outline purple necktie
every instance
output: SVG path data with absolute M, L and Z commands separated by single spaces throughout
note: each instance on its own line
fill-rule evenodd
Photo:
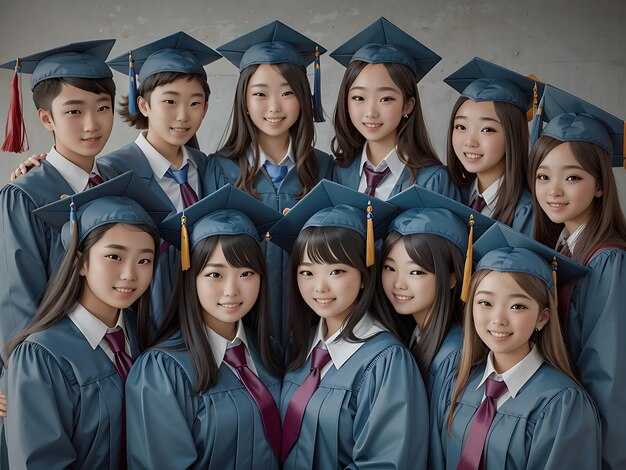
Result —
M 487 379 L 485 389 L 485 398 L 476 412 L 472 421 L 467 440 L 462 452 L 460 461 L 456 470 L 478 470 L 481 466 L 481 459 L 486 438 L 488 432 L 496 412 L 498 398 L 504 394 L 507 390 L 506 382 L 501 382 L 491 379 Z
M 363 169 L 365 173 L 366 179 L 366 186 L 365 194 L 371 196 L 375 196 L 376 189 L 379 184 L 390 171 L 389 167 L 385 168 L 382 172 L 377 172 L 369 168 L 366 163 Z
M 309 374 L 295 392 L 288 404 L 283 423 L 283 429 L 281 453 L 281 462 L 284 462 L 289 452 L 295 443 L 299 436 L 305 410 L 308 402 L 318 387 L 321 379 L 321 371 L 331 358 L 328 350 L 316 346 L 313 350 L 312 354 L 310 372 Z
M 560 253 L 563 255 L 571 258 L 572 254 L 566 241 L 564 241 L 562 246 L 560 250 Z
M 235 368 L 242 382 L 256 403 L 260 411 L 267 440 L 272 448 L 277 458 L 280 456 L 281 436 L 281 426 L 280 417 L 277 405 L 269 390 L 247 365 L 245 354 L 245 345 L 242 343 L 234 347 L 227 349 L 224 357 L 224 361 Z
M 112 332 L 106 333 L 104 338 L 109 345 L 114 354 L 114 363 L 124 385 L 133 363 L 132 359 L 125 350 L 126 345 L 124 332 L 120 327 Z M 123 397 L 122 404 L 121 442 L 120 449 L 120 469 L 126 469 L 126 445 L 125 422 L 125 404 L 124 393 L 122 393 Z
M 198 201 L 198 197 L 196 193 L 188 182 L 188 177 L 189 161 L 179 170 L 168 169 L 165 176 L 169 177 L 173 179 L 178 183 L 180 187 L 180 191 L 183 202 L 184 207 L 186 208 Z
M 482 210 L 487 206 L 486 202 L 482 196 L 477 196 L 474 200 L 470 206 L 472 209 L 480 213 L 482 212 Z
M 92 188 L 99 185 L 103 183 L 103 180 L 101 176 L 94 172 L 89 173 L 88 184 L 88 188 Z

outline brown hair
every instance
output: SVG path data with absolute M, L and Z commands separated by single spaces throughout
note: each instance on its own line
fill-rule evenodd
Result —
M 98 94 L 105 94 L 110 97 L 112 109 L 114 105 L 116 88 L 112 78 L 92 79 L 73 77 L 63 77 L 61 78 L 52 78 L 41 81 L 34 87 L 33 94 L 33 100 L 37 109 L 42 109 L 50 113 L 52 102 L 61 92 L 63 85 L 72 86 L 91 93 Z
M 260 64 L 254 64 L 245 68 L 240 74 L 236 89 L 231 116 L 229 122 L 230 131 L 219 153 L 223 156 L 237 162 L 240 170 L 240 175 L 235 186 L 256 197 L 260 197 L 254 186 L 255 179 L 260 168 L 259 161 L 259 152 L 258 131 L 248 114 L 246 97 L 249 83 L 251 78 L 257 70 Z M 310 191 L 318 181 L 318 167 L 314 149 L 315 139 L 315 133 L 310 85 L 305 71 L 297 65 L 288 63 L 271 64 L 272 66 L 287 82 L 297 98 L 300 108 L 300 115 L 289 131 L 292 141 L 297 177 L 302 189 L 295 198 L 300 199 Z M 246 153 L 250 147 L 253 152 L 254 160 L 253 164 L 249 165 Z
M 511 227 L 514 219 L 516 207 L 524 191 L 529 188 L 527 177 L 529 132 L 525 113 L 515 105 L 498 101 L 494 101 L 495 112 L 503 128 L 505 139 L 505 169 L 502 183 L 498 190 L 496 206 L 491 217 Z M 461 96 L 453 107 L 450 119 L 447 137 L 447 163 L 450 174 L 456 185 L 460 187 L 470 187 L 478 175 L 466 171 L 454 150 L 452 139 L 455 119 L 459 109 L 469 98 Z
M 399 159 L 408 169 L 411 176 L 411 182 L 415 183 L 417 171 L 421 168 L 441 163 L 431 144 L 426 128 L 421 107 L 416 78 L 412 71 L 405 65 L 394 63 L 384 63 L 392 81 L 398 86 L 402 93 L 404 104 L 412 98 L 416 99 L 413 111 L 407 117 L 403 118 L 397 128 L 396 146 Z M 339 92 L 333 120 L 335 136 L 332 140 L 332 150 L 336 158 L 335 163 L 339 166 L 348 167 L 359 154 L 366 142 L 365 138 L 356 128 L 350 118 L 348 108 L 348 97 L 350 88 L 361 72 L 369 63 L 361 61 L 353 61 L 348 66 L 343 77 Z
M 566 142 L 572 154 L 581 167 L 595 179 L 597 188 L 602 191 L 601 196 L 594 198 L 592 202 L 593 210 L 585 228 L 576 242 L 576 249 L 573 257 L 576 261 L 583 262 L 596 250 L 607 243 L 614 243 L 626 246 L 626 220 L 621 209 L 617 188 L 611 166 L 611 159 L 607 151 L 599 146 L 589 142 Z M 564 225 L 553 223 L 541 208 L 537 200 L 535 183 L 531 187 L 534 209 L 534 237 L 539 241 L 549 246 L 555 246 Z M 538 169 L 546 155 L 564 142 L 548 136 L 542 135 L 532 147 L 530 154 L 529 179 L 535 182 Z
M 543 281 L 536 277 L 526 273 L 514 272 L 508 272 L 515 283 L 531 298 L 538 303 L 540 309 L 549 308 L 549 320 L 540 331 L 535 331 L 528 340 L 534 342 L 538 351 L 546 362 L 578 383 L 572 369 L 568 351 L 563 338 L 557 310 L 553 295 Z M 448 419 L 448 433 L 451 429 L 456 404 L 467 384 L 472 373 L 478 365 L 486 361 L 489 350 L 479 337 L 474 324 L 473 315 L 474 296 L 481 282 L 492 270 L 483 269 L 475 272 L 471 280 L 468 300 L 466 304 L 463 331 L 463 341 L 461 355 L 457 372 L 456 381 L 452 394 Z

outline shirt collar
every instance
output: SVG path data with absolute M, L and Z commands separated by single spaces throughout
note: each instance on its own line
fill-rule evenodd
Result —
M 119 311 L 118 319 L 116 325 L 110 328 L 78 302 L 76 308 L 67 316 L 72 320 L 88 341 L 94 351 L 104 338 L 107 333 L 116 330 L 119 326 L 124 332 L 125 337 L 128 342 L 124 319 L 123 309 Z
M 564 227 L 560 235 L 558 240 L 556 249 L 560 250 L 565 243 L 567 243 L 568 248 L 573 255 L 577 239 L 579 238 L 587 224 L 587 222 L 583 222 L 572 234 L 569 234 L 568 229 Z
M 339 337 L 343 327 L 327 340 L 323 340 L 327 330 L 325 319 L 321 318 L 319 323 L 310 348 L 307 357 L 311 354 L 314 348 L 321 342 L 321 347 L 328 350 L 333 364 L 338 369 L 353 356 L 364 343 L 360 342 L 355 343 L 349 342 Z M 356 337 L 364 340 L 382 331 L 387 331 L 382 325 L 372 318 L 370 314 L 366 313 L 356 325 L 353 332 Z
M 61 175 L 66 181 L 76 194 L 83 191 L 87 186 L 89 178 L 89 174 L 63 156 L 53 147 L 52 148 L 46 158 L 47 162 L 51 164 Z M 92 171 L 98 173 L 96 164 L 94 160 Z
M 293 152 L 292 140 L 289 136 L 289 143 L 287 151 L 285 155 L 282 160 L 278 164 L 279 166 L 286 165 L 290 170 L 295 164 L 295 160 Z M 268 161 L 273 164 L 275 164 L 271 158 L 267 154 L 259 144 L 259 168 L 263 166 L 266 161 Z M 250 147 L 247 152 L 248 163 L 252 166 L 254 163 L 254 155 Z
M 175 170 L 181 169 L 173 166 L 170 161 L 157 151 L 149 142 L 146 137 L 147 131 L 142 131 L 138 136 L 135 142 L 145 156 L 149 164 L 154 175 L 160 179 L 162 179 L 167 171 L 171 168 Z M 195 162 L 190 158 L 188 149 L 183 145 L 181 148 L 183 159 L 181 166 L 181 168 L 188 162 L 195 167 Z
M 205 324 L 206 333 L 218 368 L 221 366 L 226 350 L 239 344 L 243 343 L 249 352 L 249 348 L 244 326 L 242 322 L 238 320 L 236 336 L 232 341 L 228 340 L 217 333 Z
M 375 167 L 370 162 L 367 157 L 367 141 L 362 150 L 359 174 L 362 177 L 364 166 L 367 165 L 371 169 L 377 172 L 383 171 L 389 166 L 390 171 L 395 178 L 399 178 L 405 166 L 400 160 L 395 147 L 391 150 L 385 158 Z
M 498 191 L 503 181 L 503 176 L 495 181 L 488 187 L 484 190 L 482 194 L 478 191 L 478 178 L 475 178 L 473 182 L 469 201 L 471 202 L 478 196 L 482 196 L 486 203 L 489 208 L 493 210 L 492 204 L 493 206 L 496 201 Z
M 497 373 L 493 364 L 493 352 L 490 352 L 487 358 L 487 362 L 482 379 L 476 389 L 480 388 L 483 384 L 490 376 L 501 377 L 505 383 L 512 398 L 516 396 L 519 391 L 541 366 L 543 362 L 543 358 L 534 344 L 531 342 L 531 352 L 517 364 L 499 376 Z
M 409 345 L 418 344 L 421 339 L 421 331 L 419 325 L 416 325 L 416 326 L 411 336 L 411 341 L 410 339 Z

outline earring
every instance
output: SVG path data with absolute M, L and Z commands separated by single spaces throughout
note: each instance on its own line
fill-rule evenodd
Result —
M 408 119 L 409 116 L 408 113 L 403 116 L 405 119 Z
M 542 327 L 537 327 L 536 329 L 535 327 L 535 332 L 540 332 L 542 329 Z

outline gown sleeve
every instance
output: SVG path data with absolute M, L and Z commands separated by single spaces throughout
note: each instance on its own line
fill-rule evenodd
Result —
M 574 388 L 567 388 L 559 396 L 551 400 L 539 416 L 533 434 L 526 468 L 542 468 L 546 469 L 567 468 L 577 468 L 596 469 L 601 468 L 601 438 L 599 417 L 594 406 L 584 391 Z
M 393 346 L 384 350 L 370 365 L 364 374 L 357 396 L 357 406 L 353 430 L 355 442 L 353 453 L 353 463 L 345 467 L 351 469 L 389 469 L 426 468 L 428 448 L 428 407 L 424 385 L 416 365 L 409 351 L 401 346 Z
M 454 200 L 458 202 L 462 202 L 461 192 L 457 185 L 452 180 L 446 166 L 441 165 L 424 183 L 423 186 L 427 189 L 438 193 Z
M 514 215 L 514 219 L 512 224 L 512 228 L 530 237 L 534 236 L 533 235 L 533 207 L 532 200 L 520 205 L 516 210 Z
M 133 367 L 126 382 L 126 425 L 128 468 L 139 469 L 170 468 L 183 469 L 192 466 L 198 457 L 198 453 L 192 433 L 192 429 L 196 416 L 195 401 L 190 380 L 176 360 L 167 354 L 157 351 L 150 351 L 141 356 Z
M 72 443 L 74 431 L 74 406 L 78 398 L 77 385 L 72 375 L 65 374 L 62 365 L 44 348 L 36 343 L 25 341 L 13 353 L 9 361 L 8 380 L 7 444 L 9 451 L 9 463 L 11 469 L 45 470 L 70 467 L 76 464 L 77 455 Z

